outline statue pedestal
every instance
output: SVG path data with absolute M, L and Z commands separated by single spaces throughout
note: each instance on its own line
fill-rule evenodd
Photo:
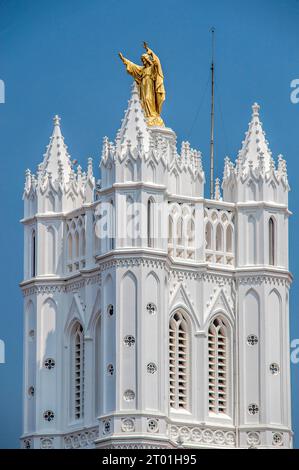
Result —
M 177 137 L 176 138 L 176 133 L 170 128 L 159 126 L 154 126 L 150 127 L 147 128 L 150 132 L 150 133 L 154 140 L 155 141 L 162 137 L 163 138 L 169 141 L 170 144 L 175 145 L 176 145 L 176 141 Z

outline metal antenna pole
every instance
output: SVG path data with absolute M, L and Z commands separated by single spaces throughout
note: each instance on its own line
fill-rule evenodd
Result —
M 210 198 L 213 199 L 214 197 L 214 37 L 215 29 L 213 26 L 210 31 L 211 31 L 212 35 L 212 51 L 211 74 L 211 125 L 210 146 Z

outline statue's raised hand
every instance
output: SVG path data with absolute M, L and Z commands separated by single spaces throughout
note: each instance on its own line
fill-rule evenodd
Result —
M 124 62 L 124 57 L 122 53 L 120 51 L 118 54 L 121 60 Z

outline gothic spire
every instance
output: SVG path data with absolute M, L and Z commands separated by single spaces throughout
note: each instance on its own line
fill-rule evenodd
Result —
M 242 147 L 239 153 L 238 160 L 246 173 L 251 168 L 257 169 L 261 164 L 261 160 L 263 160 L 263 165 L 266 173 L 272 168 L 272 153 L 268 145 L 259 115 L 260 106 L 255 102 L 252 107 L 252 117 L 247 131 L 245 135 L 245 139 L 242 143 Z
M 46 151 L 42 165 L 42 171 L 48 173 L 52 175 L 52 181 L 56 180 L 62 173 L 64 176 L 65 182 L 69 180 L 70 173 L 72 168 L 70 159 L 70 155 L 68 153 L 66 144 L 64 142 L 64 138 L 62 135 L 60 125 L 60 118 L 57 114 L 53 119 L 54 125 L 52 136 L 50 137 L 50 141 Z
M 137 86 L 135 81 L 132 86 L 132 90 L 131 97 L 128 103 L 128 107 L 125 114 L 120 130 L 118 131 L 116 140 L 117 146 L 117 151 L 121 153 L 125 152 L 127 149 L 127 144 L 129 140 L 132 150 L 138 148 L 141 140 L 145 151 L 149 150 L 150 135 L 141 103 Z

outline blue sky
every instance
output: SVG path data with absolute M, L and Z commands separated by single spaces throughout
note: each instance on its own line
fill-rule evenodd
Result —
M 0 364 L 0 447 L 17 447 L 21 429 L 22 398 L 21 394 L 22 372 L 22 299 L 18 284 L 22 279 L 23 233 L 19 221 L 22 216 L 22 195 L 25 168 L 34 170 L 41 160 L 52 131 L 52 118 L 56 113 L 61 116 L 63 132 L 72 157 L 85 166 L 90 155 L 98 165 L 103 135 L 114 138 L 128 100 L 131 80 L 116 54 L 120 49 L 126 57 L 137 62 L 142 52 L 142 41 L 146 40 L 159 55 L 163 64 L 167 97 L 164 107 L 163 117 L 167 125 L 176 131 L 179 143 L 185 138 L 202 151 L 208 180 L 209 124 L 209 90 L 207 86 L 210 62 L 210 26 L 216 27 L 216 174 L 222 177 L 223 161 L 226 154 L 235 159 L 250 118 L 252 102 L 257 101 L 261 106 L 261 115 L 274 157 L 282 152 L 287 160 L 291 189 L 290 208 L 294 213 L 290 222 L 290 264 L 294 279 L 291 296 L 291 338 L 299 338 L 299 321 L 296 308 L 299 302 L 299 268 L 296 234 L 299 230 L 298 208 L 299 204 L 298 170 L 299 148 L 298 144 L 299 106 L 290 102 L 290 82 L 299 76 L 299 2 L 295 0 L 253 0 L 249 1 L 183 0 L 144 1 L 122 0 L 0 0 L 0 77 L 6 84 L 6 104 L 0 104 L 0 199 L 2 219 L 0 237 L 1 254 L 0 337 L 6 344 L 6 364 Z M 293 427 L 298 436 L 295 443 L 299 448 L 299 364 L 292 366 L 293 408 Z

